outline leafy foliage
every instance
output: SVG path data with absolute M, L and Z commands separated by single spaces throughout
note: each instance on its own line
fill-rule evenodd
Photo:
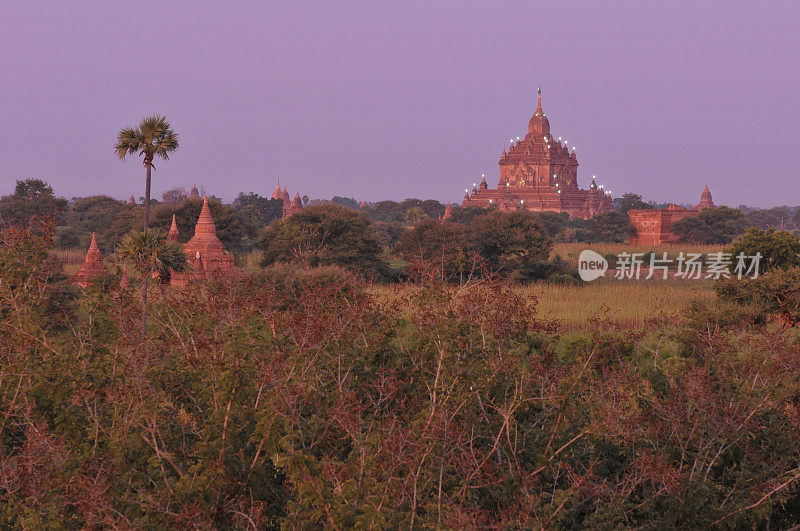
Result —
M 445 208 L 440 202 L 433 200 L 407 199 L 401 202 L 389 201 L 382 201 L 375 203 L 371 203 L 362 209 L 365 215 L 372 221 L 397 222 L 408 222 L 412 224 L 424 218 L 437 219 L 444 213 Z M 408 214 L 411 209 L 416 209 L 410 218 L 408 218 Z
M 177 187 L 167 190 L 162 193 L 162 202 L 169 204 L 180 204 L 185 200 L 189 198 L 189 193 L 185 188 L 181 187 Z
M 259 229 L 282 217 L 283 211 L 283 200 L 264 197 L 251 192 L 249 193 L 240 193 L 234 201 L 232 207 L 238 211 L 248 227 L 250 227 L 253 233 Z
M 145 164 L 157 157 L 167 161 L 171 153 L 177 150 L 179 146 L 178 136 L 164 116 L 155 114 L 142 120 L 137 127 L 127 126 L 119 131 L 114 149 L 120 160 L 124 160 L 128 156 L 138 155 L 144 158 Z
M 785 231 L 778 231 L 771 227 L 765 230 L 754 228 L 748 229 L 746 233 L 736 240 L 727 250 L 734 258 L 740 254 L 749 257 L 757 254 L 761 255 L 759 267 L 759 271 L 766 272 L 775 269 L 787 269 L 800 266 L 800 237 Z
M 613 242 L 622 243 L 628 241 L 632 235 L 636 232 L 627 215 L 621 212 L 613 211 L 601 213 L 593 218 L 594 223 L 594 227 L 589 239 L 592 243 L 603 242 Z
M 464 227 L 458 224 L 433 220 L 425 220 L 416 224 L 413 228 L 406 230 L 400 238 L 395 248 L 396 252 L 407 261 L 418 265 L 431 264 L 438 269 L 438 278 L 443 281 L 451 281 L 460 280 L 470 273 L 468 261 L 469 250 L 466 231 Z
M 360 213 L 347 208 L 331 204 L 324 204 L 306 208 L 300 212 L 271 224 L 262 234 L 262 246 L 264 253 L 262 265 L 266 266 L 280 261 L 291 261 L 300 263 L 307 267 L 330 265 L 338 265 L 368 275 L 383 274 L 386 270 L 386 265 L 383 259 L 381 246 L 367 219 Z
M 725 251 L 733 256 L 732 270 L 738 262 L 737 256 L 752 257 L 759 253 L 760 257 L 757 270 L 758 276 L 751 274 L 741 279 L 734 277 L 718 281 L 713 287 L 722 300 L 731 301 L 743 306 L 755 308 L 760 313 L 780 322 L 784 327 L 794 327 L 800 325 L 800 238 L 788 232 L 778 231 L 771 227 L 766 230 L 751 228 Z M 753 259 L 745 259 L 745 268 L 754 267 Z
M 722 299 L 729 300 L 741 305 L 754 307 L 763 314 L 775 318 L 786 327 L 794 327 L 800 325 L 800 266 L 786 269 L 773 269 L 754 279 L 750 278 L 739 280 L 734 278 L 718 281 L 715 285 L 714 289 Z
M 531 269 L 536 264 L 547 260 L 552 249 L 553 242 L 546 235 L 536 216 L 528 212 L 518 211 L 508 213 L 496 211 L 474 219 L 468 228 L 472 247 L 482 259 L 489 271 L 506 276 L 513 275 L 516 280 L 524 281 L 533 278 Z
M 117 248 L 117 255 L 118 259 L 133 266 L 142 276 L 149 276 L 155 273 L 168 279 L 171 271 L 182 272 L 188 268 L 188 263 L 182 248 L 178 245 L 167 241 L 167 232 L 154 228 L 150 228 L 144 231 L 133 230 L 124 237 Z
M 16 180 L 14 194 L 0 198 L 0 220 L 6 223 L 19 223 L 26 224 L 33 218 L 43 219 L 48 218 L 61 218 L 67 207 L 67 203 L 65 199 L 55 197 L 52 187 L 44 181 L 37 179 Z
M 764 229 L 771 227 L 779 228 L 783 225 L 788 225 L 792 219 L 792 208 L 785 206 L 780 206 L 772 208 L 752 210 L 746 213 L 747 222 L 749 226 Z
M 627 215 L 628 211 L 634 209 L 650 209 L 654 206 L 643 201 L 641 195 L 633 193 L 626 193 L 620 198 L 615 198 L 613 201 L 616 209 L 623 214 Z
M 112 251 L 126 233 L 142 223 L 142 209 L 137 205 L 132 205 L 104 195 L 99 195 L 77 199 L 72 205 L 68 218 L 68 227 L 72 230 L 70 236 L 79 238 L 79 247 L 87 247 L 92 233 L 97 233 L 99 242 L 102 242 L 104 252 Z M 72 240 L 68 240 L 63 236 L 59 236 L 59 243 L 61 247 L 69 247 Z
M 707 208 L 702 210 L 698 215 L 684 218 L 677 221 L 671 226 L 671 232 L 678 236 L 679 241 L 703 244 L 728 244 L 744 232 L 747 222 L 745 215 L 741 211 L 722 206 L 724 207 Z
M 154 293 L 147 339 L 141 342 L 137 301 L 128 290 L 88 290 L 80 294 L 79 307 L 52 303 L 64 281 L 46 265 L 51 228 L 0 234 L 0 258 L 18 265 L 0 268 L 0 502 L 2 527 L 60 528 L 421 527 L 460 528 L 789 527 L 800 518 L 798 405 L 800 352 L 797 335 L 750 326 L 715 307 L 695 306 L 685 320 L 657 329 L 621 331 L 600 321 L 584 330 L 563 332 L 538 322 L 535 303 L 507 284 L 481 280 L 457 288 L 431 279 L 424 289 L 406 284 L 388 300 L 376 298 L 359 277 L 337 267 L 303 270 L 281 264 L 227 283 Z M 55 315 L 68 326 L 47 327 Z

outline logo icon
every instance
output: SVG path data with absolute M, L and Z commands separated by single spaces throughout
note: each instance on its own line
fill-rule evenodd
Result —
M 581 252 L 578 259 L 578 270 L 580 278 L 587 283 L 605 275 L 608 268 L 608 262 L 603 256 L 596 252 L 587 249 Z

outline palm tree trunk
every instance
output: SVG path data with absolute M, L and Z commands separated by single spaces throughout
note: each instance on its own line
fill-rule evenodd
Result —
M 152 159 L 146 156 L 144 161 L 146 168 L 146 183 L 143 228 L 144 227 L 145 232 L 148 229 L 150 209 L 151 177 Z M 147 309 L 147 295 L 149 280 L 149 274 L 143 278 L 142 307 L 142 327 L 143 341 L 146 341 L 146 327 L 147 319 L 146 315 Z
M 147 339 L 146 330 L 147 318 L 146 314 L 147 310 L 147 295 L 149 279 L 149 275 L 146 275 L 143 280 L 142 303 L 142 327 L 143 341 Z
M 151 161 L 146 158 L 144 163 L 146 167 L 146 183 L 143 226 L 144 230 L 147 230 L 149 224 L 150 204 L 151 182 L 151 171 L 152 165 Z

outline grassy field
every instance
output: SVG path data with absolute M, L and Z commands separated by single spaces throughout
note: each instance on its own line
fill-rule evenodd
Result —
M 675 258 L 680 252 L 687 253 L 699 253 L 705 255 L 712 252 L 720 252 L 724 246 L 716 245 L 667 244 L 657 245 L 633 245 L 625 243 L 602 243 L 598 244 L 576 243 L 555 243 L 550 257 L 559 256 L 573 265 L 577 264 L 578 255 L 585 249 L 590 249 L 602 255 L 612 254 L 617 255 L 621 253 L 647 253 L 653 251 L 657 256 L 661 256 L 665 251 L 669 258 Z
M 539 283 L 516 288 L 527 298 L 536 304 L 536 315 L 539 320 L 556 323 L 563 329 L 574 329 L 590 327 L 599 319 L 623 328 L 634 328 L 672 321 L 682 313 L 693 299 L 713 301 L 715 296 L 709 281 L 668 279 L 670 280 L 628 281 L 602 280 L 577 286 L 547 283 Z M 402 312 L 404 294 L 402 290 L 415 289 L 406 285 L 372 285 L 370 290 L 379 305 Z
M 518 288 L 524 292 L 537 297 L 537 314 L 540 319 L 559 322 L 566 328 L 577 328 L 590 324 L 593 319 L 605 319 L 624 327 L 639 327 L 655 321 L 669 321 L 678 316 L 693 299 L 711 301 L 715 297 L 709 281 L 691 280 L 675 280 L 625 281 L 601 280 L 581 286 L 568 286 L 544 283 Z

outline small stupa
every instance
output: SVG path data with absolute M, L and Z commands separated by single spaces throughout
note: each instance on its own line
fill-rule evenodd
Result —
M 75 283 L 85 288 L 96 278 L 106 274 L 109 272 L 103 261 L 102 255 L 97 244 L 95 234 L 93 231 L 91 242 L 84 262 L 76 274 L 74 278 Z
M 226 251 L 224 246 L 217 236 L 215 224 L 209 208 L 207 197 L 204 197 L 202 207 L 195 230 L 195 234 L 184 246 L 184 252 L 190 267 L 187 272 L 172 272 L 170 284 L 174 286 L 184 286 L 192 281 L 215 280 L 229 278 L 235 275 L 234 261 L 232 256 Z M 173 218 L 173 226 L 177 235 L 177 227 Z M 174 233 L 171 228 L 170 233 Z
M 131 194 L 128 203 L 131 205 L 135 205 L 136 203 L 135 199 L 133 194 Z
M 192 199 L 199 199 L 200 197 L 196 184 L 194 184 L 190 192 L 190 196 L 188 196 Z
M 172 222 L 167 238 L 167 242 L 180 243 L 180 236 L 176 221 L 176 217 L 174 213 L 172 216 Z

